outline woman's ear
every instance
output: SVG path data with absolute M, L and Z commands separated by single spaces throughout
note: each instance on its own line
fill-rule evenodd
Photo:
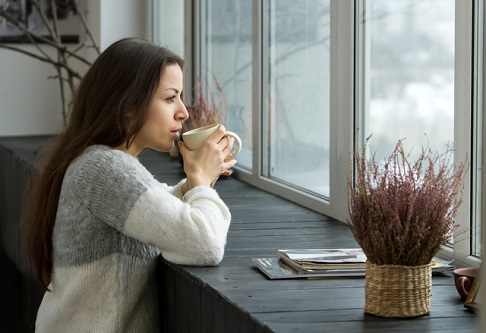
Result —
M 128 119 L 133 119 L 133 118 L 135 114 L 135 110 L 129 110 L 125 113 L 125 117 Z
M 130 128 L 135 125 L 134 124 L 136 117 L 136 111 L 134 110 L 130 110 L 125 113 L 125 118 L 124 116 L 127 126 L 128 124 L 128 128 Z

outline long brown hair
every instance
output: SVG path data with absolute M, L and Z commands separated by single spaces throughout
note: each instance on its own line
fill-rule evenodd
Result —
M 73 160 L 89 145 L 100 144 L 116 147 L 125 144 L 129 147 L 137 133 L 145 122 L 149 107 L 164 71 L 167 65 L 176 64 L 182 68 L 183 60 L 169 50 L 141 39 L 127 38 L 114 43 L 101 54 L 87 72 L 78 87 L 73 97 L 69 123 L 65 130 L 57 136 L 47 150 L 46 158 L 37 166 L 26 196 L 21 222 L 26 228 L 26 242 L 29 259 L 43 289 L 47 291 L 53 269 L 53 249 L 52 238 L 61 187 L 66 170 Z

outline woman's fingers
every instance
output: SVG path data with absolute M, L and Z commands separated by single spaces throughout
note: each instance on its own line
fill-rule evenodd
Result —
M 225 131 L 224 126 L 220 125 L 216 132 L 207 139 L 199 149 L 193 151 L 189 151 L 182 141 L 179 144 L 181 153 L 184 159 L 184 167 L 187 177 L 192 179 L 197 178 L 199 182 L 203 182 L 208 185 L 213 186 L 216 182 L 221 174 L 232 175 L 230 169 L 236 164 L 235 160 L 226 161 L 231 155 L 234 139 L 224 135 Z
M 228 136 L 222 139 L 224 140 L 221 141 L 226 141 L 226 145 L 223 150 L 223 151 L 226 155 L 226 156 L 225 160 L 231 157 L 233 148 L 234 140 L 234 138 Z

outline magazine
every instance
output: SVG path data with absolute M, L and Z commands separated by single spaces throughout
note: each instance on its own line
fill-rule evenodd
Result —
M 337 277 L 349 276 L 353 277 L 365 277 L 365 269 L 350 269 L 342 270 L 336 269 L 312 271 L 313 270 L 303 271 L 299 271 L 287 265 L 281 260 L 278 258 L 253 258 L 252 260 L 256 265 L 260 271 L 264 273 L 269 279 L 285 279 L 308 278 Z
M 287 264 L 297 269 L 307 270 L 336 269 L 364 269 L 366 266 L 366 256 L 361 248 L 348 248 L 344 249 L 300 249 L 278 250 L 279 257 Z
M 452 261 L 453 260 L 449 261 L 435 257 L 434 256 L 431 262 L 432 268 L 432 273 L 435 274 L 447 272 L 452 272 L 456 267 L 452 265 Z

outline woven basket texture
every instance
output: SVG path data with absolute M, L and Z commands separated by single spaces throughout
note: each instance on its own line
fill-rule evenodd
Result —
M 430 302 L 432 286 L 432 278 L 431 265 L 413 266 L 387 265 L 377 265 L 367 262 L 366 266 L 365 289 L 365 312 L 371 314 L 383 317 L 396 318 L 416 317 L 428 314 L 430 311 Z

